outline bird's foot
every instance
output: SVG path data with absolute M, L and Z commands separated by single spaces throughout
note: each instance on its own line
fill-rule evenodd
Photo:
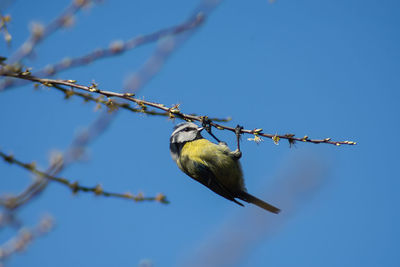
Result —
M 230 153 L 232 157 L 233 156 L 236 160 L 237 158 L 237 160 L 241 158 L 242 154 L 242 152 L 240 150 L 236 149 L 237 150 L 233 151 Z

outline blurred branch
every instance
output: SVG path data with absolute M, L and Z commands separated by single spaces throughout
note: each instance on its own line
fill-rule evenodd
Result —
M 34 73 L 34 76 L 40 77 L 45 76 L 52 76 L 60 72 L 77 67 L 90 64 L 98 60 L 123 54 L 128 51 L 149 43 L 157 41 L 167 36 L 180 34 L 181 33 L 192 29 L 199 26 L 204 20 L 204 16 L 200 14 L 192 19 L 171 27 L 165 28 L 149 34 L 133 38 L 124 42 L 122 41 L 113 41 L 108 48 L 97 49 L 82 56 L 74 58 L 67 58 L 55 64 L 51 64 L 40 70 Z M 5 79 L 0 84 L 0 91 L 16 86 L 25 84 L 24 82 L 20 83 L 11 79 Z
M 16 253 L 24 251 L 29 244 L 35 239 L 47 233 L 52 229 L 54 224 L 53 219 L 49 216 L 44 216 L 37 225 L 32 228 L 27 228 L 25 227 L 21 228 L 17 235 L 12 238 L 6 242 L 0 245 L 0 264 L 9 258 Z
M 5 207 L 6 208 L 11 211 L 16 209 L 29 201 L 35 196 L 42 192 L 47 185 L 47 180 L 43 179 L 36 179 L 24 190 L 16 196 L 9 196 L 1 197 L 0 200 L 0 205 Z
M 57 17 L 46 26 L 39 24 L 34 24 L 32 27 L 32 33 L 28 38 L 17 50 L 9 59 L 9 63 L 12 64 L 20 61 L 31 54 L 35 47 L 35 46 L 62 27 L 66 27 L 70 25 L 73 21 L 73 15 L 78 12 L 82 8 L 87 6 L 94 1 L 90 0 L 73 0 L 69 6 Z
M 158 109 L 168 113 L 170 118 L 174 118 L 176 117 L 188 121 L 198 121 L 212 126 L 220 130 L 228 130 L 232 132 L 236 132 L 236 128 L 222 125 L 212 122 L 207 116 L 199 116 L 181 113 L 178 105 L 169 108 L 162 104 L 157 103 L 134 98 L 132 93 L 118 93 L 110 91 L 101 90 L 97 88 L 97 84 L 93 83 L 89 86 L 77 84 L 75 80 L 60 80 L 40 78 L 33 76 L 28 72 L 15 73 L 7 72 L 1 75 L 18 78 L 40 83 L 48 87 L 53 87 L 54 85 L 65 86 L 82 90 L 92 93 L 99 94 L 109 98 L 106 104 L 111 112 L 118 107 L 109 97 L 115 97 L 133 102 L 140 106 L 144 111 L 148 107 L 150 107 Z M 355 145 L 357 142 L 349 141 L 332 141 L 331 138 L 319 139 L 311 139 L 307 136 L 298 139 L 294 134 L 288 134 L 282 135 L 263 133 L 261 128 L 252 130 L 240 129 L 241 133 L 251 134 L 255 137 L 248 139 L 259 143 L 262 140 L 260 136 L 271 138 L 276 144 L 282 139 L 288 140 L 289 144 L 292 145 L 297 141 L 318 144 L 322 143 L 331 144 L 338 146 L 343 145 Z M 70 90 L 69 94 L 74 94 L 74 91 Z
M 37 169 L 35 163 L 24 163 L 13 156 L 5 154 L 4 152 L 0 151 L 0 156 L 7 162 L 11 164 L 15 164 L 27 170 L 36 175 L 39 179 L 44 178 L 51 181 L 67 186 L 74 194 L 80 192 L 91 192 L 96 195 L 100 196 L 99 195 L 107 197 L 113 197 L 129 199 L 133 200 L 137 202 L 142 201 L 157 201 L 165 204 L 169 203 L 165 196 L 163 194 L 159 194 L 154 197 L 146 197 L 142 194 L 134 195 L 130 193 L 116 193 L 104 191 L 101 185 L 99 184 L 93 187 L 80 186 L 78 182 L 72 182 L 65 178 L 57 177 L 41 171 Z M 26 198 L 24 194 L 20 194 L 19 196 L 15 197 L 10 197 L 0 198 L 0 204 L 11 210 L 17 207 L 22 204 L 20 202 L 25 200 Z

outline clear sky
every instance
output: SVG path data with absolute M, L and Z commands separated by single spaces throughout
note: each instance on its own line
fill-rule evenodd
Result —
M 242 165 L 249 192 L 281 208 L 283 213 L 275 216 L 248 204 L 243 208 L 214 194 L 179 171 L 169 155 L 169 135 L 177 121 L 120 111 L 109 129 L 89 146 L 88 160 L 71 166 L 59 176 L 90 186 L 99 183 L 108 191 L 142 193 L 148 196 L 163 192 L 171 202 L 168 206 L 157 203 L 134 203 L 125 200 L 97 197 L 83 193 L 73 196 L 66 187 L 52 183 L 41 196 L 18 212 L 18 218 L 31 227 L 45 214 L 51 214 L 57 223 L 53 231 L 33 242 L 26 251 L 11 258 L 6 266 L 138 266 L 141 261 L 159 266 L 399 266 L 400 217 L 399 212 L 399 144 L 400 56 L 399 1 L 315 1 L 223 1 L 206 19 L 205 24 L 173 54 L 155 77 L 137 92 L 138 96 L 170 106 L 179 102 L 182 112 L 219 117 L 232 117 L 231 126 L 240 124 L 249 129 L 263 128 L 264 132 L 357 141 L 357 146 L 340 146 L 299 143 L 291 149 L 284 140 L 278 145 L 266 139 L 259 145 L 242 138 Z M 66 101 L 60 92 L 49 89 L 35 90 L 29 85 L 0 93 L 0 148 L 27 162 L 35 160 L 42 169 L 46 168 L 51 150 L 65 150 L 78 132 L 96 119 L 100 113 L 94 111 L 96 105 L 73 97 Z M 110 44 L 114 40 L 123 40 L 180 23 L 189 17 L 198 5 L 198 1 L 106 1 L 78 14 L 73 27 L 57 32 L 39 45 L 33 58 L 25 62 L 35 70 L 68 56 L 75 57 Z M 120 91 L 129 75 L 138 70 L 158 45 L 154 43 L 128 52 L 124 55 L 103 60 L 58 74 L 57 78 L 77 80 L 81 85 L 96 81 L 101 89 Z M 70 1 L 33 1 L 16 1 L 5 11 L 13 16 L 9 29 L 14 39 L 10 50 L 0 42 L 0 55 L 7 56 L 27 38 L 29 21 L 50 22 Z M 32 175 L 0 160 L 0 194 L 18 192 L 28 185 Z M 6 228 L 0 231 L 0 244 L 15 234 L 14 229 Z M 234 136 L 227 132 L 215 132 L 234 149 Z

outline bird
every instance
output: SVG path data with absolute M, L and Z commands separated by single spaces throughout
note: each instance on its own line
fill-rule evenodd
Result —
M 216 144 L 204 138 L 200 133 L 205 127 L 200 127 L 192 122 L 184 122 L 175 126 L 170 138 L 170 150 L 171 156 L 181 171 L 198 182 L 204 185 L 217 194 L 241 206 L 245 206 L 236 199 L 238 199 L 258 206 L 263 209 L 276 214 L 280 212 L 280 209 L 248 193 L 244 183 L 242 169 L 239 160 L 241 156 L 241 151 L 231 151 L 224 141 Z

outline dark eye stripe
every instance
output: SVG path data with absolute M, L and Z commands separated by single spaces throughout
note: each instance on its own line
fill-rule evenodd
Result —
M 188 132 L 192 131 L 197 132 L 198 128 L 197 126 L 187 125 L 182 125 L 179 127 L 178 125 L 174 131 L 171 136 L 174 135 L 178 134 L 179 133 Z
M 184 128 L 178 132 L 184 131 L 187 132 L 190 131 L 194 131 L 198 129 L 191 127 L 187 127 L 185 128 Z

